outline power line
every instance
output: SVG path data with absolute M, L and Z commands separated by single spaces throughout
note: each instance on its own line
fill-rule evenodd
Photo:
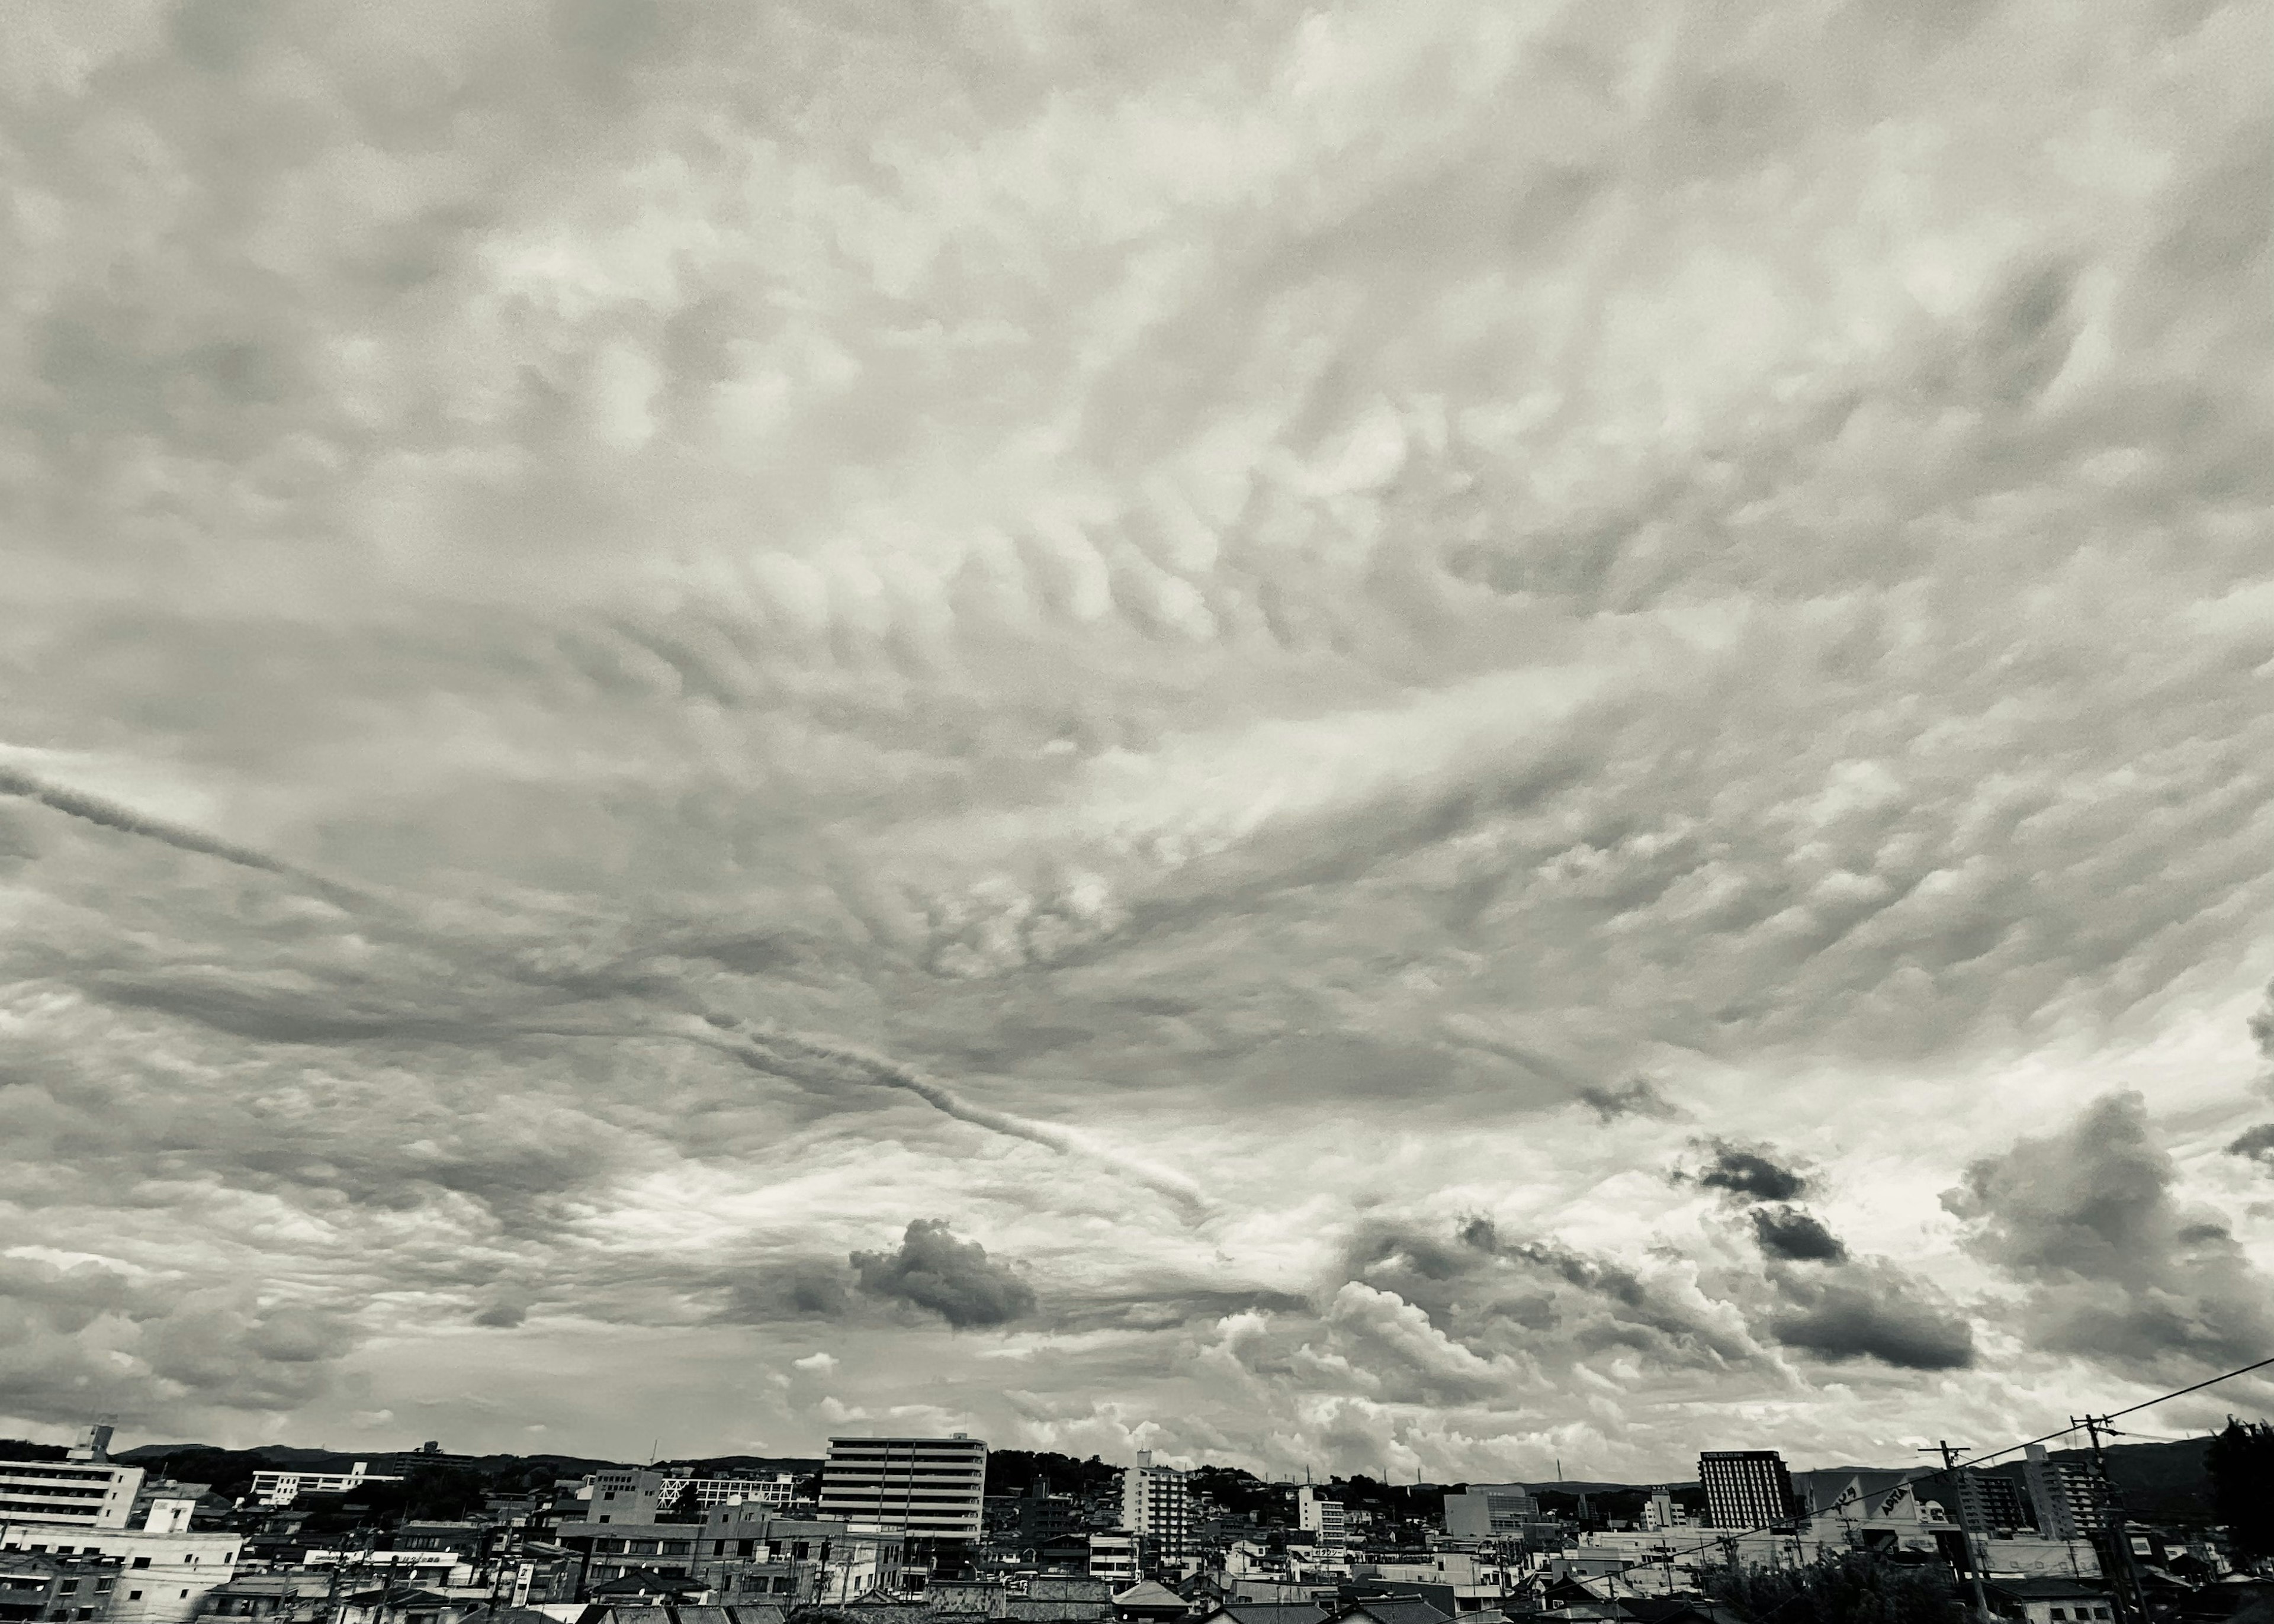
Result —
M 2073 1420 L 2069 1425 L 2035 1438 L 1979 1454 L 1940 1469 L 1918 1470 L 1900 1477 L 1891 1489 L 1968 1469 L 2027 1447 L 2066 1437 L 2082 1429 L 2082 1423 Z M 2104 1424 L 2274 1365 L 2272 1356 L 2175 1390 L 2097 1417 Z M 1687 1551 L 1630 1561 L 1601 1576 L 1614 1578 L 1630 1571 L 1671 1561 L 1674 1556 L 1702 1554 L 1718 1545 L 1756 1534 L 1774 1532 L 1779 1524 L 1773 1522 L 1748 1528 L 1716 1532 L 1713 1538 Z M 1837 1511 L 1865 1497 L 1858 1492 L 1841 1496 L 1813 1516 Z

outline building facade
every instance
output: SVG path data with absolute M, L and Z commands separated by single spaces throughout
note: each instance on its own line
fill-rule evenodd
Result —
M 951 1438 L 832 1438 L 818 1499 L 821 1516 L 846 1521 L 857 1532 L 894 1533 L 923 1539 L 977 1540 L 983 1532 L 987 1446 L 981 1440 L 958 1435 Z
M 357 1460 L 344 1471 L 260 1470 L 253 1474 L 249 1498 L 260 1506 L 275 1508 L 289 1507 L 302 1495 L 334 1495 L 345 1493 L 367 1482 L 403 1482 L 402 1476 L 374 1471 L 369 1461 Z
M 1706 1522 L 1713 1528 L 1740 1530 L 1773 1527 L 1791 1522 L 1801 1512 L 1789 1473 L 1778 1453 L 1772 1451 L 1704 1452 L 1699 1457 L 1699 1477 L 1707 1500 Z
M 1447 1536 L 1457 1540 L 1475 1541 L 1520 1537 L 1523 1525 L 1539 1515 L 1538 1500 L 1522 1483 L 1471 1484 L 1462 1494 L 1447 1493 L 1444 1501 L 1444 1524 Z
M 1188 1482 L 1184 1472 L 1153 1463 L 1151 1450 L 1139 1451 L 1137 1464 L 1123 1470 L 1121 1526 L 1141 1538 L 1146 1555 L 1155 1562 L 1178 1563 L 1189 1560 L 1195 1552 L 1195 1514 Z
M 1141 1580 L 1143 1562 L 1142 1541 L 1134 1532 L 1126 1530 L 1092 1531 L 1088 1538 L 1090 1576 L 1106 1581 L 1116 1593 L 1133 1586 Z
M 109 1462 L 106 1452 L 110 1428 L 91 1428 L 65 1461 L 0 1461 L 0 1520 L 29 1519 L 87 1528 L 120 1528 L 127 1525 L 145 1474 L 139 1467 Z
M 2032 1444 L 2025 1450 L 2024 1481 L 2038 1531 L 2047 1538 L 2063 1540 L 2087 1538 L 2108 1527 L 2107 1494 L 2097 1471 L 2082 1461 L 2052 1461 L 2042 1445 Z
M 1298 1524 L 1299 1529 L 1316 1535 L 1318 1547 L 1329 1550 L 1342 1550 L 1348 1543 L 1348 1522 L 1345 1509 L 1340 1503 L 1320 1495 L 1314 1486 L 1306 1485 L 1298 1491 Z

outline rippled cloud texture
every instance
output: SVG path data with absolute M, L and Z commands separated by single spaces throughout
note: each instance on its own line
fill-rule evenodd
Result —
M 1798 1462 L 1884 1455 L 1928 1431 L 1991 1443 L 2274 1350 L 2268 1022 L 2274 705 L 2266 8 L 2242 4 L 1287 5 L 88 3 L 32 9 L 1 56 L 8 303 L 0 320 L 0 1425 L 53 1435 L 100 1410 L 139 1435 L 591 1450 L 807 1450 L 840 1427 L 966 1427 L 1000 1444 L 1437 1476 L 1668 1475 L 1701 1445 L 1779 1447 Z

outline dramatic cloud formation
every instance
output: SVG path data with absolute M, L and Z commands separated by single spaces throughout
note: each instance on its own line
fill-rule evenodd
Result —
M 876 1297 L 900 1301 L 933 1312 L 956 1328 L 1000 1326 L 1031 1314 L 1036 1307 L 1035 1291 L 1010 1266 L 990 1258 L 982 1244 L 956 1239 L 945 1221 L 911 1221 L 898 1250 L 890 1253 L 855 1252 L 851 1259 L 862 1290 Z
M 112 0 L 34 9 L 0 54 L 0 150 L 9 185 L 0 400 L 0 1426 L 55 1436 L 104 1409 L 132 1435 L 491 1447 L 796 1451 L 852 1426 L 965 1428 L 1006 1445 L 1439 1477 L 1673 1476 L 1704 1445 L 1781 1447 L 1798 1464 L 1900 1455 L 1930 1424 L 1990 1444 L 2270 1343 L 2258 1299 L 2274 1258 L 2263 1176 L 2274 906 L 2274 543 L 2266 8 L 2239 4 L 1400 4 L 1092 8 L 531 1 L 319 9 Z
M 2046 1349 L 2122 1362 L 2155 1375 L 2251 1362 L 2274 1343 L 2274 1280 L 2253 1267 L 2225 1222 L 2174 1197 L 2174 1162 L 2155 1140 L 2141 1094 L 2104 1096 L 2055 1137 L 2023 1139 L 2004 1154 L 1974 1162 L 1962 1186 L 1945 1198 L 1949 1209 L 1975 1226 L 1969 1244 L 1977 1253 L 2028 1287 L 2025 1328 L 2031 1340 Z

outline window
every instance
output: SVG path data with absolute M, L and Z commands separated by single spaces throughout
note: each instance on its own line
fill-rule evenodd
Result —
M 147 1556 L 132 1558 L 131 1567 L 134 1569 L 147 1569 L 150 1565 L 150 1559 Z
M 143 1596 L 143 1591 L 139 1590 L 130 1590 L 128 1593 L 128 1600 L 132 1601 L 139 1601 Z
M 2058 1624 L 2067 1620 L 2067 1613 L 2065 1609 L 2060 1607 L 2052 1607 L 2050 1612 L 2050 1618 Z

